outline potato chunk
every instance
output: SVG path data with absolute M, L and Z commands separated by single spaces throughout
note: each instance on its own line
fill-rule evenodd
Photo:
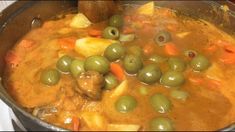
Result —
M 97 112 L 86 112 L 82 114 L 82 117 L 89 128 L 93 130 L 105 130 L 108 123 L 107 119 L 103 116 Z
M 140 125 L 132 124 L 108 124 L 107 131 L 138 131 L 140 129 Z
M 128 86 L 127 80 L 124 80 L 122 83 L 117 86 L 113 92 L 110 97 L 112 98 L 113 97 L 117 97 L 121 95 L 122 94 L 127 90 Z
M 75 46 L 75 51 L 80 54 L 84 56 L 84 57 L 88 57 L 94 55 L 101 55 L 108 46 L 113 43 L 118 42 L 114 40 L 112 40 L 99 38 L 89 37 L 85 37 L 87 38 L 82 38 L 77 40 Z
M 145 4 L 138 8 L 137 12 L 139 12 L 137 13 L 143 15 L 152 16 L 154 13 L 154 2 L 152 1 L 153 2 L 149 2 Z
M 75 28 L 85 28 L 90 26 L 91 24 L 91 23 L 85 15 L 81 13 L 79 13 L 73 17 L 71 23 L 70 22 L 70 27 Z

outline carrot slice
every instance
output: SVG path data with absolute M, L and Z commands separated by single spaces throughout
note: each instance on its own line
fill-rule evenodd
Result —
M 89 31 L 88 29 L 88 34 L 93 37 L 100 37 L 102 34 L 101 30 L 95 29 L 90 29 Z
M 110 66 L 111 72 L 116 76 L 119 81 L 121 81 L 125 79 L 125 76 L 123 68 L 118 64 L 116 63 L 111 63 Z
M 179 54 L 179 51 L 175 44 L 171 43 L 167 43 L 164 47 L 165 47 L 165 52 L 169 55 L 170 55 L 174 56 Z
M 228 52 L 224 52 L 219 58 L 220 61 L 226 64 L 235 64 L 235 53 Z
M 73 131 L 78 131 L 79 129 L 79 124 L 80 126 L 79 120 L 80 119 L 74 116 L 72 119 L 73 129 Z
M 76 40 L 76 37 L 65 37 L 67 38 L 62 38 L 58 40 L 58 42 L 62 49 L 69 50 L 70 50 L 74 49 Z

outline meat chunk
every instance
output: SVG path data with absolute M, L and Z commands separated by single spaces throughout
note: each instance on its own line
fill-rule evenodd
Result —
M 117 8 L 117 7 L 114 1 L 112 0 L 107 1 L 99 0 L 91 1 L 79 0 L 78 2 L 78 6 L 79 12 L 84 13 L 88 18 L 91 22 L 95 23 L 108 19 L 114 13 Z
M 41 106 L 43 107 L 38 107 L 34 108 L 33 112 L 32 113 L 33 115 L 41 119 L 43 119 L 47 116 L 53 115 L 52 114 L 57 112 L 57 108 L 53 106 Z
M 77 85 L 77 86 L 75 90 L 82 95 L 84 95 L 90 99 L 93 100 L 100 100 L 101 98 L 101 93 L 102 89 L 101 88 L 103 87 L 104 83 L 104 79 L 102 75 L 97 72 L 93 71 L 88 71 L 83 73 L 76 79 Z

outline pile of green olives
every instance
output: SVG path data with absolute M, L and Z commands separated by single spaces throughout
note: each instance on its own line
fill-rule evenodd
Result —
M 102 55 L 95 55 L 87 57 L 85 60 L 75 58 L 68 55 L 65 55 L 59 58 L 56 64 L 56 68 L 46 68 L 41 72 L 40 81 L 44 84 L 50 86 L 58 84 L 62 74 L 69 74 L 75 78 L 79 77 L 79 75 L 86 71 L 96 71 L 104 76 L 104 81 L 103 90 L 112 90 L 119 84 L 119 80 L 110 71 L 110 63 L 115 62 L 119 62 L 123 67 L 127 74 L 135 75 L 137 79 L 143 83 L 143 86 L 138 89 L 140 94 L 143 96 L 150 94 L 149 89 L 145 86 L 157 83 L 158 82 L 165 87 L 171 88 L 170 97 L 179 101 L 185 101 L 189 96 L 188 92 L 178 88 L 184 84 L 185 80 L 183 72 L 190 66 L 193 71 L 200 72 L 209 68 L 211 62 L 206 57 L 193 50 L 188 50 L 184 52 L 184 56 L 191 59 L 188 66 L 185 60 L 177 57 L 167 57 L 158 55 L 144 56 L 143 58 L 144 52 L 140 46 L 134 45 L 124 47 L 122 43 L 113 43 L 107 47 Z M 109 26 L 104 29 L 101 36 L 106 39 L 118 39 L 122 42 L 130 42 L 135 38 L 135 34 L 129 34 L 125 36 L 120 33 L 119 29 L 124 25 L 124 21 L 122 15 L 114 15 L 109 20 Z M 161 93 L 155 93 L 150 95 L 149 102 L 153 110 L 159 113 L 166 113 L 171 111 L 172 105 L 171 100 Z M 115 101 L 114 106 L 115 110 L 123 114 L 134 111 L 134 109 L 139 105 L 135 97 L 131 95 L 122 95 Z M 173 122 L 169 118 L 163 117 L 155 117 L 149 123 L 149 129 L 152 131 L 170 131 L 174 130 Z M 154 42 L 159 46 L 163 46 L 172 40 L 171 34 L 167 31 L 161 29 L 154 38 Z M 159 66 L 162 62 L 168 65 L 168 69 L 166 72 L 162 72 Z M 146 64 L 143 60 L 147 58 L 149 63 Z
M 61 74 L 62 73 L 66 73 L 64 74 L 71 73 L 72 76 L 76 77 L 81 74 L 84 70 L 84 61 L 79 59 L 75 59 L 67 55 L 63 55 L 65 56 L 60 57 L 57 62 L 56 64 L 56 68 L 58 69 L 46 69 L 41 72 L 41 75 L 40 80 L 43 84 L 48 85 L 55 85 L 59 82 Z

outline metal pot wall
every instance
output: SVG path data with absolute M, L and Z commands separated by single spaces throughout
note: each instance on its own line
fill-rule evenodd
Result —
M 32 21 L 35 17 L 39 18 L 43 21 L 47 20 L 59 13 L 74 8 L 78 5 L 76 0 L 64 0 L 62 1 L 20 1 L 16 2 L 12 5 L 3 11 L 0 15 L 0 81 L 2 81 L 1 77 L 3 77 L 4 67 L 5 66 L 4 57 L 7 51 L 8 50 L 13 47 L 15 43 L 29 31 L 31 30 L 31 25 Z M 172 1 L 156 1 L 157 5 L 171 8 L 178 11 L 184 15 L 188 15 L 196 19 L 201 18 L 205 19 L 217 25 L 223 24 L 223 27 L 218 27 L 230 33 L 235 34 L 235 13 L 231 11 L 225 12 L 221 8 L 221 4 L 225 4 L 231 9 L 235 10 L 235 5 L 228 1 Z M 58 127 L 47 123 L 33 116 L 29 113 L 25 111 L 22 107 L 15 103 L 15 101 L 9 96 L 4 87 L 3 82 L 1 82 L 0 87 L 0 97 L 8 106 L 12 108 L 16 116 L 23 125 L 27 130 L 40 130 L 44 131 L 53 130 L 55 131 L 64 129 Z M 231 125 L 220 130 L 235 130 L 235 125 Z M 132 1 L 121 1 L 122 3 L 126 3 L 137 4 L 145 2 L 143 1 L 134 2 Z

